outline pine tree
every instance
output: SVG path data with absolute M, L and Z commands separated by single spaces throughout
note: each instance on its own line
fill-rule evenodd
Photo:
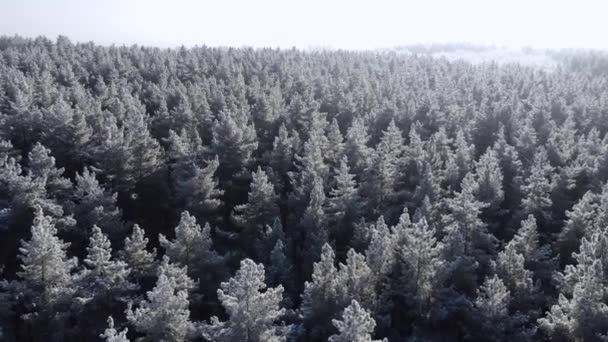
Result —
M 339 334 L 330 336 L 328 342 L 376 342 L 389 341 L 387 340 L 372 340 L 371 336 L 376 325 L 374 320 L 368 312 L 363 308 L 359 304 L 356 300 L 352 300 L 351 304 L 345 309 L 342 315 L 342 320 L 332 320 L 335 327 L 339 330 Z
M 355 117 L 352 122 L 351 127 L 347 130 L 344 152 L 349 160 L 352 172 L 358 177 L 362 176 L 364 171 L 369 167 L 371 153 L 371 149 L 368 145 L 369 137 L 365 123 L 361 117 Z
M 531 341 L 536 329 L 523 326 L 525 317 L 515 314 L 509 314 L 509 308 L 511 300 L 511 295 L 502 281 L 498 276 L 495 275 L 491 278 L 486 278 L 478 293 L 475 303 L 476 315 L 481 328 L 474 334 L 479 338 L 490 341 L 503 341 L 509 339 L 515 339 L 519 341 Z
M 508 245 L 512 245 L 514 250 L 519 254 L 523 256 L 525 263 L 525 268 L 534 272 L 535 279 L 540 280 L 545 286 L 552 282 L 553 272 L 557 268 L 556 261 L 552 256 L 552 251 L 548 245 L 541 245 L 539 232 L 537 227 L 536 220 L 533 215 L 529 215 L 527 219 L 522 220 L 520 228 L 512 239 L 505 248 L 511 248 Z
M 149 240 L 145 235 L 145 231 L 136 224 L 133 227 L 131 236 L 126 237 L 124 241 L 124 247 L 119 253 L 119 258 L 127 264 L 131 271 L 131 275 L 137 279 L 149 276 L 153 274 L 156 267 L 156 248 L 151 251 L 146 250 Z
M 453 191 L 460 191 L 460 186 L 464 178 L 473 168 L 474 154 L 474 145 L 470 145 L 464 132 L 459 131 L 456 137 L 455 143 L 455 149 L 451 159 L 448 161 L 447 174 L 448 183 Z
M 115 329 L 114 324 L 114 319 L 110 316 L 107 320 L 108 328 L 99 337 L 103 338 L 107 342 L 130 342 L 126 335 L 129 329 L 126 328 L 120 332 Z
M 156 273 L 157 278 L 162 275 L 175 282 L 175 290 L 179 292 L 183 290 L 190 294 L 198 285 L 198 283 L 188 276 L 188 266 L 179 266 L 178 264 L 170 262 L 169 256 L 164 255 L 162 259 L 157 268 Z
M 310 194 L 310 201 L 304 213 L 299 226 L 303 235 L 305 243 L 304 245 L 306 249 L 301 252 L 303 257 L 305 274 L 310 274 L 310 267 L 320 254 L 322 247 L 329 239 L 329 235 L 324 208 L 326 199 L 321 178 L 315 178 L 313 182 L 313 187 Z
M 60 328 L 63 320 L 67 313 L 69 301 L 75 289 L 73 281 L 74 277 L 72 273 L 77 263 L 76 259 L 68 259 L 66 251 L 69 245 L 57 237 L 57 231 L 51 218 L 43 214 L 41 209 L 38 209 L 31 229 L 31 238 L 27 241 L 22 241 L 19 258 L 21 262 L 21 267 L 17 274 L 19 280 L 16 284 L 16 294 L 18 299 L 25 307 L 26 313 L 21 317 L 36 327 L 35 333 L 42 337 L 48 337 L 63 333 Z
M 207 166 L 203 168 L 195 167 L 194 174 L 191 178 L 179 184 L 178 191 L 178 197 L 182 199 L 186 209 L 196 215 L 200 219 L 204 218 L 208 221 L 214 222 L 217 218 L 218 212 L 223 204 L 221 197 L 222 197 L 225 191 L 218 189 L 218 181 L 215 175 L 218 170 L 219 164 L 219 160 L 216 156 L 216 158 L 208 162 Z
M 270 253 L 270 254 L 267 278 L 270 285 L 283 285 L 288 290 L 293 287 L 293 265 L 287 253 L 288 251 L 282 239 L 278 239 Z
M 479 201 L 487 203 L 490 210 L 497 211 L 504 200 L 504 192 L 502 187 L 503 183 L 503 176 L 498 159 L 495 152 L 491 149 L 488 149 L 485 154 L 480 157 L 479 161 L 476 162 L 476 179 L 478 187 L 476 190 L 476 194 Z
M 580 271 L 577 281 L 571 291 L 571 295 L 560 294 L 557 304 L 553 305 L 544 317 L 538 320 L 539 327 L 547 334 L 548 338 L 554 341 L 592 341 L 601 340 L 608 322 L 608 306 L 605 302 L 605 289 L 603 284 L 604 272 L 601 260 L 596 260 L 589 264 L 579 267 Z
M 535 285 L 532 272 L 526 268 L 524 255 L 518 253 L 515 244 L 507 244 L 504 250 L 499 253 L 494 266 L 496 273 L 503 281 L 509 291 L 513 296 L 513 307 L 523 312 L 534 310 L 539 306 L 538 288 L 537 284 Z
M 344 150 L 344 138 L 342 134 L 337 120 L 334 118 L 331 123 L 326 129 L 326 133 L 328 144 L 328 149 L 327 153 L 326 158 L 330 167 L 336 167 L 343 158 Z
M 353 224 L 358 221 L 363 211 L 364 201 L 361 196 L 354 175 L 350 173 L 350 169 L 348 165 L 348 158 L 345 156 L 341 159 L 339 168 L 335 170 L 334 180 L 333 181 L 334 185 L 330 192 L 327 202 L 327 207 L 326 211 L 329 221 L 334 228 L 334 233 L 336 236 L 336 241 L 346 241 L 352 233 Z
M 368 168 L 365 169 L 365 193 L 369 199 L 370 211 L 376 214 L 383 212 L 390 207 L 391 202 L 396 199 L 395 188 L 398 176 L 398 166 L 400 165 L 403 152 L 403 140 L 402 133 L 396 126 L 394 120 L 389 123 L 388 128 L 384 131 L 380 142 L 372 154 Z
M 314 264 L 313 268 L 312 281 L 305 281 L 302 297 L 302 303 L 300 308 L 303 318 L 304 335 L 311 340 L 320 340 L 324 337 L 328 336 L 332 328 L 329 323 L 342 308 L 340 296 L 336 281 L 338 271 L 335 266 L 335 255 L 333 249 L 326 243 L 322 249 L 320 260 Z
M 354 249 L 350 249 L 347 253 L 346 264 L 340 263 L 338 272 L 335 280 L 340 298 L 342 308 L 345 307 L 350 299 L 355 299 L 366 308 L 372 310 L 376 310 L 377 300 L 375 290 L 376 279 L 373 272 L 367 263 L 366 257 L 354 251 Z
M 139 307 L 133 311 L 131 303 L 126 311 L 127 320 L 133 325 L 138 332 L 145 334 L 147 340 L 152 341 L 180 342 L 188 340 L 195 330 L 190 320 L 190 316 L 188 294 L 186 290 L 178 290 L 174 279 L 161 274 L 158 279 L 156 285 L 152 290 L 147 292 L 147 299 L 140 302 Z
M 281 125 L 273 143 L 273 147 L 270 153 L 270 164 L 274 173 L 273 179 L 278 193 L 282 196 L 280 197 L 285 199 L 290 181 L 288 174 L 292 170 L 295 158 L 295 153 L 299 144 L 299 138 L 295 132 L 289 132 L 283 123 L 283 125 Z
M 196 222 L 195 218 L 186 211 L 182 213 L 179 224 L 175 227 L 175 240 L 169 241 L 163 234 L 159 234 L 159 243 L 165 250 L 165 255 L 169 257 L 172 261 L 187 267 L 190 273 L 195 279 L 199 279 L 207 283 L 219 269 L 223 260 L 213 248 L 213 242 L 211 239 L 211 226 L 207 223 L 202 229 Z
M 28 154 L 28 174 L 31 178 L 40 180 L 45 184 L 45 188 L 48 193 L 51 194 L 60 201 L 65 199 L 68 193 L 71 189 L 72 185 L 69 179 L 63 177 L 64 169 L 62 168 L 57 168 L 55 158 L 51 155 L 51 151 L 39 143 L 36 143 Z
M 487 203 L 480 202 L 475 195 L 478 185 L 474 178 L 473 174 L 469 173 L 463 180 L 459 191 L 454 198 L 448 200 L 447 205 L 449 213 L 444 219 L 447 233 L 446 237 L 447 241 L 454 237 L 453 234 L 458 234 L 464 245 L 462 246 L 464 255 L 473 257 L 482 267 L 488 267 L 495 245 L 496 241 L 495 237 L 488 232 L 486 224 L 480 219 L 480 215 L 483 209 L 487 207 Z
M 557 239 L 556 244 L 559 250 L 562 264 L 567 264 L 572 262 L 572 254 L 579 249 L 581 238 L 594 230 L 595 222 L 598 216 L 600 196 L 592 192 L 587 192 L 571 209 L 566 212 L 566 219 L 563 227 Z
M 122 261 L 111 260 L 112 256 L 111 242 L 98 226 L 94 226 L 92 232 L 87 249 L 87 255 L 84 261 L 86 268 L 79 276 L 83 295 L 89 297 L 101 296 L 102 300 L 107 304 L 111 301 L 116 299 L 127 292 L 135 289 L 135 286 L 128 281 L 130 270 L 127 264 Z
M 232 220 L 243 230 L 239 232 L 239 240 L 242 247 L 251 252 L 246 246 L 251 246 L 251 242 L 260 239 L 262 230 L 265 226 L 270 224 L 279 216 L 278 199 L 273 186 L 270 182 L 266 173 L 259 167 L 257 171 L 253 172 L 247 203 L 235 206 L 232 216 Z
M 416 315 L 423 316 L 428 309 L 432 298 L 437 286 L 438 277 L 442 270 L 441 250 L 443 245 L 437 241 L 435 230 L 429 226 L 424 218 L 412 224 L 409 219 L 407 212 L 402 215 L 399 223 L 395 228 L 397 252 L 398 280 L 392 290 L 397 292 L 398 296 L 403 296 L 406 303 L 414 306 Z
M 255 129 L 252 123 L 249 122 L 249 115 L 245 113 L 221 112 L 213 125 L 213 138 L 211 146 L 211 152 L 219 157 L 219 165 L 218 174 L 222 182 L 228 182 L 235 178 L 242 177 L 242 172 L 248 168 L 251 162 L 252 154 L 257 148 L 258 144 Z
M 524 197 L 522 201 L 522 208 L 524 215 L 533 214 L 541 223 L 546 224 L 551 218 L 551 214 L 550 210 L 552 205 L 550 195 L 552 187 L 551 175 L 553 171 L 553 167 L 549 163 L 547 157 L 547 152 L 541 146 L 536 153 L 530 170 L 530 174 L 526 182 L 523 187 Z
M 280 284 L 277 288 L 268 288 L 264 282 L 265 274 L 263 265 L 254 263 L 250 258 L 241 261 L 240 267 L 235 276 L 228 281 L 221 284 L 221 289 L 218 290 L 218 297 L 228 314 L 229 318 L 226 322 L 220 322 L 216 316 L 211 319 L 211 323 L 203 326 L 202 330 L 204 338 L 214 341 L 241 342 L 253 341 L 257 342 L 268 341 L 276 342 L 285 340 L 286 327 L 278 327 L 276 323 L 286 311 L 279 306 L 282 300 L 283 288 Z
M 79 233 L 87 237 L 93 226 L 97 226 L 113 239 L 118 238 L 123 238 L 124 230 L 124 224 L 121 219 L 122 214 L 116 203 L 117 201 L 117 193 L 112 194 L 104 189 L 99 183 L 95 174 L 86 167 L 81 174 L 76 174 L 75 181 L 75 185 L 70 206 L 69 212 L 73 214 L 80 228 Z
M 295 157 L 296 161 L 295 164 L 297 171 L 289 174 L 293 191 L 289 196 L 290 207 L 295 216 L 299 216 L 309 203 L 315 186 L 315 182 L 320 182 L 319 184 L 324 187 L 327 181 L 329 174 L 329 168 L 325 161 L 325 153 L 327 149 L 327 139 L 324 134 L 324 127 L 325 119 L 319 114 L 315 114 L 313 122 L 311 124 L 310 138 L 304 144 L 302 153 Z

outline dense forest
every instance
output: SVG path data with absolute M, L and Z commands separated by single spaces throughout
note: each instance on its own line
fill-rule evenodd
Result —
M 607 341 L 608 332 L 608 54 L 590 51 L 552 53 L 557 65 L 549 69 L 512 63 L 477 63 L 434 57 L 426 53 L 327 51 L 203 47 L 167 49 L 74 43 L 62 36 L 56 40 L 0 37 L 0 339 L 7 341 L 213 341 L 224 342 L 301 341 L 359 342 L 389 341 Z

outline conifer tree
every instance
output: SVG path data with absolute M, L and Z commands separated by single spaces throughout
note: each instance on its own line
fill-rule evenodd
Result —
M 245 113 L 221 112 L 214 123 L 212 131 L 213 135 L 211 147 L 211 152 L 219 157 L 219 163 L 218 174 L 221 181 L 225 183 L 228 189 L 234 177 L 243 177 L 243 173 L 250 165 L 253 152 L 257 149 L 258 144 L 255 129 L 252 123 L 249 122 L 249 116 Z
M 159 234 L 159 243 L 165 250 L 165 255 L 169 257 L 172 261 L 187 267 L 191 275 L 196 279 L 206 282 L 216 274 L 223 260 L 213 248 L 213 242 L 211 239 L 211 228 L 208 222 L 202 229 L 196 222 L 196 219 L 185 210 L 181 216 L 179 224 L 175 227 L 175 240 L 169 241 L 163 234 Z
M 523 187 L 524 197 L 522 201 L 522 210 L 525 215 L 532 214 L 542 223 L 546 224 L 551 218 L 550 210 L 552 203 L 550 196 L 552 186 L 551 175 L 553 171 L 553 167 L 549 163 L 547 157 L 547 152 L 541 146 L 536 153 L 530 170 L 530 174 L 526 182 Z
M 345 155 L 340 162 L 339 168 L 336 169 L 333 181 L 334 185 L 330 191 L 329 197 L 327 200 L 327 207 L 326 212 L 328 216 L 328 220 L 334 227 L 334 232 L 337 241 L 345 241 L 352 232 L 353 224 L 358 221 L 363 210 L 364 201 L 361 195 L 354 175 L 350 173 L 350 169 L 348 165 L 348 160 Z
M 278 199 L 273 186 L 270 182 L 266 173 L 259 167 L 257 171 L 253 172 L 247 203 L 235 206 L 232 216 L 232 220 L 242 229 L 239 233 L 239 240 L 242 246 L 251 253 L 247 246 L 251 246 L 251 242 L 260 239 L 263 230 L 265 226 L 271 224 L 279 216 Z
M 278 321 L 285 312 L 280 306 L 282 299 L 283 288 L 280 284 L 277 288 L 267 288 L 265 281 L 265 274 L 263 265 L 254 263 L 250 258 L 241 261 L 240 267 L 235 276 L 228 281 L 221 284 L 221 289 L 218 289 L 218 297 L 227 312 L 229 317 L 227 321 L 221 323 L 217 317 L 212 317 L 211 324 L 203 325 L 202 330 L 203 336 L 211 341 L 242 342 L 253 341 L 257 342 L 268 341 L 274 342 L 285 341 L 286 328 L 277 326 Z
M 388 128 L 384 131 L 380 142 L 372 154 L 368 168 L 365 171 L 366 194 L 369 200 L 370 209 L 371 213 L 379 213 L 390 207 L 390 203 L 395 200 L 395 187 L 398 176 L 398 167 L 401 162 L 403 151 L 403 140 L 402 133 L 396 126 L 394 120 L 389 123 Z
M 185 209 L 191 212 L 200 219 L 205 219 L 214 223 L 218 218 L 218 212 L 223 203 L 221 198 L 225 192 L 218 188 L 219 184 L 216 175 L 219 165 L 219 159 L 217 158 L 210 160 L 204 168 L 195 167 L 194 175 L 180 184 L 178 188 L 178 195 L 184 202 Z
M 130 274 L 137 279 L 152 275 L 156 267 L 156 263 L 155 259 L 156 255 L 156 248 L 149 252 L 147 248 L 149 240 L 145 235 L 145 231 L 136 224 L 133 227 L 132 234 L 124 239 L 124 248 L 119 253 L 120 259 L 126 263 L 131 270 Z
M 387 341 L 386 339 L 382 340 L 372 340 L 371 336 L 376 325 L 374 320 L 368 312 L 363 308 L 359 304 L 356 300 L 352 300 L 351 304 L 345 309 L 342 315 L 342 320 L 335 319 L 332 321 L 334 325 L 339 332 L 340 333 L 329 337 L 329 342 L 378 342 Z
M 102 300 L 107 303 L 112 300 L 119 299 L 116 296 L 124 295 L 127 291 L 135 290 L 135 286 L 128 281 L 130 270 L 127 264 L 122 261 L 112 260 L 112 253 L 111 244 L 109 240 L 99 227 L 94 225 L 87 249 L 87 255 L 83 262 L 86 268 L 79 276 L 82 286 L 83 294 L 88 297 L 101 296 Z
M 335 265 L 335 255 L 333 249 L 326 243 L 322 249 L 320 260 L 314 264 L 313 269 L 312 280 L 305 282 L 304 289 L 302 296 L 302 303 L 300 309 L 303 316 L 303 321 L 304 335 L 311 340 L 319 340 L 328 335 L 332 328 L 329 323 L 342 308 L 340 296 L 336 280 L 338 271 Z
M 107 342 L 130 342 L 126 335 L 128 331 L 127 327 L 123 331 L 119 331 L 115 329 L 113 317 L 109 316 L 107 321 L 108 327 L 99 337 L 103 338 Z
M 355 117 L 353 120 L 351 125 L 347 132 L 344 151 L 349 160 L 352 171 L 357 177 L 361 177 L 363 173 L 369 166 L 371 153 L 371 149 L 368 145 L 369 137 L 365 123 L 361 117 Z
M 491 278 L 487 277 L 479 290 L 475 303 L 476 313 L 479 320 L 480 328 L 476 333 L 477 337 L 490 341 L 503 341 L 507 339 L 515 339 L 519 341 L 531 341 L 536 329 L 524 327 L 525 317 L 516 314 L 510 315 L 509 310 L 511 299 L 511 295 L 502 281 L 496 274 Z
M 51 218 L 43 214 L 41 209 L 37 209 L 31 231 L 31 238 L 27 241 L 23 241 L 19 250 L 19 258 L 21 262 L 20 271 L 16 272 L 19 279 L 15 286 L 17 298 L 25 307 L 25 314 L 21 317 L 37 327 L 35 331 L 41 338 L 64 334 L 61 328 L 68 308 L 69 301 L 75 290 L 73 270 L 77 263 L 76 258 L 68 259 L 66 251 L 69 245 L 57 237 L 57 231 Z
M 126 311 L 127 320 L 133 325 L 138 332 L 145 334 L 146 340 L 153 341 L 159 341 L 178 342 L 187 341 L 194 331 L 194 327 L 190 319 L 189 303 L 187 290 L 178 290 L 174 279 L 162 274 L 160 274 L 155 286 L 152 290 L 147 292 L 146 299 L 141 301 L 138 307 L 133 311 L 131 303 Z
M 99 183 L 95 174 L 86 167 L 81 174 L 76 174 L 75 180 L 75 184 L 69 211 L 73 214 L 80 228 L 79 232 L 86 237 L 94 225 L 98 227 L 112 238 L 122 238 L 124 233 L 124 224 L 121 219 L 122 214 L 116 203 L 117 201 L 117 193 L 112 194 L 104 189 Z

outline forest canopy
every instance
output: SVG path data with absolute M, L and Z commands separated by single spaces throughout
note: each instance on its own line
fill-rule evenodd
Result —
M 361 52 L 199 47 L 174 49 L 76 44 L 61 35 L 57 40 L 0 36 L 0 339 L 8 341 L 332 341 L 605 341 L 608 331 L 608 55 L 592 51 L 550 52 L 554 67 L 544 68 L 520 63 L 470 62 L 433 56 L 424 49 Z

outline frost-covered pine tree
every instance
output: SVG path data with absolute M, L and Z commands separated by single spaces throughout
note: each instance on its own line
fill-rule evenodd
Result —
M 187 266 L 181 266 L 177 264 L 171 262 L 168 256 L 164 255 L 156 270 L 156 276 L 159 277 L 163 275 L 168 278 L 173 280 L 175 283 L 175 291 L 181 291 L 183 290 L 191 293 L 198 284 L 193 279 L 189 277 L 188 272 Z
M 135 330 L 145 335 L 147 341 L 156 341 L 179 342 L 187 341 L 194 331 L 194 327 L 190 319 L 189 303 L 187 290 L 177 289 L 175 279 L 164 274 L 160 274 L 155 286 L 152 290 L 147 292 L 146 299 L 141 301 L 135 310 L 132 309 L 132 304 L 130 304 L 126 311 L 127 320 L 135 327 Z
M 38 209 L 31 228 L 31 238 L 27 241 L 22 241 L 19 251 L 19 258 L 21 262 L 20 271 L 16 272 L 19 279 L 15 285 L 17 299 L 25 306 L 25 313 L 21 317 L 37 327 L 36 333 L 43 337 L 63 333 L 57 330 L 53 331 L 52 324 L 56 324 L 54 328 L 60 330 L 62 318 L 66 314 L 68 304 L 75 290 L 73 270 L 76 266 L 77 260 L 68 258 L 67 251 L 69 244 L 62 241 L 57 235 L 57 230 L 53 223 L 53 219 L 43 214 L 41 209 Z
M 261 238 L 265 226 L 272 224 L 275 219 L 279 216 L 278 197 L 274 191 L 274 187 L 268 178 L 267 174 L 259 166 L 256 172 L 252 172 L 252 178 L 247 203 L 235 206 L 232 216 L 233 222 L 242 229 L 239 233 L 239 240 L 243 248 L 251 253 L 252 242 Z
M 303 234 L 305 241 L 305 248 L 302 252 L 305 264 L 304 267 L 310 273 L 310 267 L 317 258 L 321 251 L 322 247 L 329 239 L 329 235 L 324 207 L 326 199 L 321 179 L 317 177 L 313 182 L 313 187 L 310 194 L 310 201 L 304 213 L 300 223 L 300 228 Z
M 93 226 L 99 227 L 104 233 L 109 235 L 112 239 L 123 238 L 124 230 L 124 224 L 122 221 L 122 214 L 116 203 L 117 199 L 117 193 L 113 194 L 104 189 L 99 183 L 95 174 L 86 167 L 81 174 L 76 174 L 74 190 L 72 196 L 69 213 L 73 213 L 79 227 L 79 233 L 85 236 L 88 236 Z
M 335 171 L 334 179 L 332 183 L 334 184 L 330 191 L 330 195 L 327 201 L 327 209 L 328 215 L 332 216 L 332 220 L 339 222 L 344 221 L 352 224 L 357 220 L 363 208 L 363 202 L 354 175 L 350 173 L 350 168 L 348 165 L 348 159 L 345 155 L 341 160 L 339 166 Z
M 193 277 L 201 281 L 206 282 L 218 271 L 218 267 L 222 264 L 223 260 L 213 248 L 213 242 L 211 238 L 211 228 L 208 222 L 202 229 L 197 223 L 195 217 L 184 211 L 181 215 L 180 221 L 175 230 L 175 237 L 173 241 L 168 240 L 163 234 L 159 234 L 159 243 L 165 250 L 165 255 L 169 257 L 172 261 L 178 263 L 183 266 L 187 266 L 188 270 Z
M 177 189 L 178 193 L 178 198 L 182 201 L 185 208 L 201 219 L 213 222 L 217 219 L 219 209 L 223 204 L 221 198 L 225 192 L 220 189 L 216 175 L 219 165 L 219 159 L 217 158 L 210 160 L 204 168 L 195 167 L 193 176 L 179 184 Z
M 368 145 L 369 139 L 370 139 L 365 122 L 361 117 L 355 117 L 350 127 L 347 131 L 345 144 L 344 147 L 344 152 L 350 162 L 351 170 L 357 177 L 361 177 L 363 173 L 369 166 L 372 150 Z
M 282 300 L 283 288 L 280 284 L 277 288 L 267 288 L 265 281 L 265 274 L 263 265 L 254 263 L 251 259 L 244 259 L 241 263 L 236 275 L 227 282 L 222 283 L 218 292 L 218 297 L 229 316 L 227 321 L 222 322 L 216 317 L 212 317 L 211 324 L 204 324 L 201 329 L 203 336 L 210 341 L 225 342 L 274 342 L 285 341 L 286 327 L 276 325 L 286 310 L 279 307 Z
M 475 193 L 478 200 L 487 204 L 487 207 L 482 210 L 482 215 L 485 220 L 494 224 L 502 214 L 501 206 L 504 200 L 503 179 L 503 175 L 499 161 L 493 149 L 489 148 L 486 151 L 475 164 L 475 169 L 477 188 Z M 490 231 L 496 231 L 499 227 L 490 227 Z
M 112 260 L 112 251 L 111 244 L 109 240 L 99 227 L 93 226 L 92 232 L 87 249 L 87 255 L 84 261 L 85 269 L 79 276 L 84 297 L 85 296 L 91 298 L 98 296 L 107 304 L 111 305 L 110 301 L 118 299 L 113 297 L 123 295 L 127 292 L 135 289 L 135 287 L 128 279 L 130 270 L 125 262 L 121 261 Z
M 108 327 L 106 329 L 103 334 L 99 336 L 107 342 L 130 342 L 126 335 L 128 331 L 128 327 L 119 332 L 115 327 L 113 318 L 110 316 L 107 320 Z
M 213 136 L 211 146 L 211 152 L 219 157 L 219 165 L 218 174 L 221 180 L 227 181 L 237 176 L 248 167 L 252 160 L 252 153 L 256 150 L 258 145 L 256 132 L 254 127 L 250 120 L 250 115 L 247 113 L 223 111 L 219 114 L 213 125 L 212 132 Z
M 359 304 L 356 300 L 352 300 L 351 304 L 344 309 L 341 320 L 333 319 L 332 321 L 339 333 L 329 337 L 328 342 L 386 342 L 389 340 L 372 340 L 372 335 L 376 325 L 374 320 L 369 313 L 363 308 Z
M 399 223 L 395 228 L 397 252 L 397 266 L 399 278 L 392 290 L 397 292 L 397 296 L 403 297 L 406 302 L 414 306 L 416 315 L 423 316 L 429 308 L 432 297 L 437 288 L 437 282 L 443 266 L 441 255 L 442 243 L 437 241 L 435 229 L 429 226 L 424 218 L 413 224 L 409 222 L 408 214 L 404 213 Z
M 333 249 L 326 243 L 322 249 L 320 260 L 314 264 L 313 269 L 312 280 L 305 282 L 302 297 L 302 303 L 300 308 L 303 318 L 304 336 L 312 340 L 319 340 L 329 336 L 332 327 L 330 323 L 337 313 L 342 309 L 336 281 L 338 271 L 335 265 L 335 255 Z
M 552 201 L 550 195 L 553 188 L 551 177 L 553 172 L 553 168 L 549 163 L 546 150 L 540 146 L 536 153 L 531 167 L 529 176 L 526 181 L 523 187 L 523 191 L 522 210 L 524 215 L 533 214 L 540 222 L 545 223 L 551 220 L 551 214 L 550 210 L 552 205 Z
M 495 276 L 486 278 L 479 290 L 474 304 L 476 317 L 479 327 L 473 334 L 472 338 L 490 341 L 503 341 L 508 340 L 531 341 L 536 329 L 523 326 L 526 318 L 518 314 L 510 314 L 509 309 L 512 296 L 502 281 L 498 276 L 494 275 Z
M 393 119 L 387 128 L 382 134 L 380 142 L 376 148 L 372 153 L 368 167 L 365 170 L 365 193 L 368 199 L 369 211 L 375 214 L 383 213 L 387 209 L 391 208 L 391 204 L 395 199 L 395 188 L 398 177 L 399 167 L 404 150 L 402 132 L 395 124 Z
M 132 234 L 124 239 L 124 248 L 119 253 L 119 258 L 127 264 L 131 271 L 131 275 L 137 279 L 148 276 L 153 275 L 156 267 L 156 248 L 148 252 L 147 247 L 149 240 L 145 235 L 145 231 L 136 224 L 133 227 Z

